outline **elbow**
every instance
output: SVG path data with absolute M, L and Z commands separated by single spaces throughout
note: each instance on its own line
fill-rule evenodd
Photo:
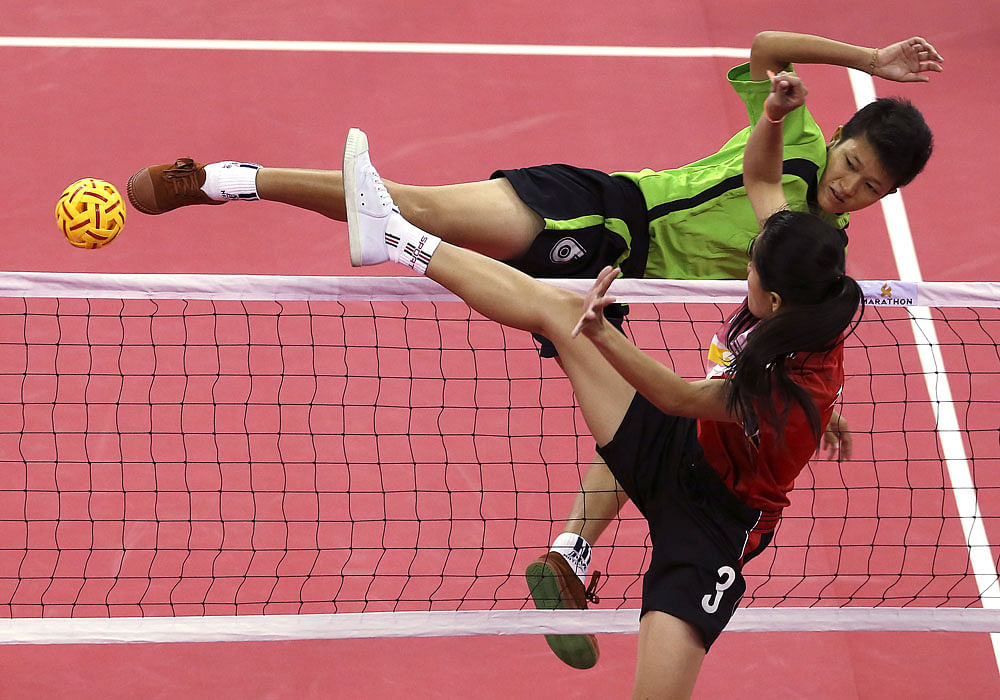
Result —
M 751 55 L 759 55 L 766 52 L 773 44 L 774 39 L 778 32 L 767 30 L 769 31 L 762 31 L 755 35 L 751 45 Z
M 751 74 L 757 80 L 765 80 L 766 70 L 772 70 L 776 71 L 787 69 L 790 62 L 785 41 L 786 33 L 778 31 L 762 31 L 755 36 L 751 45 L 750 60 Z

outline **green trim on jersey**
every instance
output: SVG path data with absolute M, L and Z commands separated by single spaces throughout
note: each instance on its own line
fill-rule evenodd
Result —
M 631 243 L 632 235 L 626 222 L 619 218 L 605 218 L 601 213 L 581 216 L 570 219 L 555 219 L 547 218 L 543 219 L 544 225 L 544 230 L 552 231 L 569 232 L 586 229 L 596 226 L 601 226 L 622 238 L 627 243 L 626 248 L 618 258 L 610 264 L 614 266 L 618 266 L 629 257 L 630 250 L 627 246 Z
M 585 215 L 571 219 L 560 220 L 548 218 L 544 218 L 545 230 L 569 231 L 587 228 L 594 226 L 602 225 L 620 235 L 627 235 L 627 225 L 623 220 L 616 218 L 606 218 L 600 214 L 594 214 L 590 215 Z
M 677 279 L 745 279 L 749 245 L 758 232 L 758 224 L 742 182 L 743 154 L 752 127 L 760 118 L 765 100 L 770 91 L 770 81 L 750 81 L 748 62 L 729 71 L 729 83 L 743 101 L 750 125 L 735 135 L 716 154 L 679 168 L 661 171 L 643 170 L 637 173 L 613 173 L 634 181 L 644 195 L 650 220 L 649 227 L 650 238 L 645 277 Z M 783 185 L 787 201 L 792 209 L 809 210 L 809 198 L 815 198 L 815 187 L 826 165 L 827 147 L 823 134 L 806 108 L 801 107 L 786 116 L 783 129 L 784 151 Z M 824 219 L 839 229 L 847 226 L 848 216 L 821 213 Z

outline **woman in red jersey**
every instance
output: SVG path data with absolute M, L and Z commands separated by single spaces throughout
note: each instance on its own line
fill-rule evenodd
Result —
M 619 271 L 606 267 L 585 297 L 538 281 L 500 262 L 443 242 L 404 220 L 371 164 L 364 135 L 353 131 L 345 150 L 345 184 L 352 254 L 370 264 L 392 259 L 425 274 L 464 299 L 473 309 L 505 325 L 541 334 L 553 341 L 596 445 L 620 485 L 648 521 L 653 553 L 644 579 L 635 697 L 689 697 L 706 652 L 728 622 L 746 587 L 740 569 L 767 544 L 796 477 L 818 446 L 843 382 L 843 341 L 863 301 L 858 283 L 846 275 L 843 234 L 809 213 L 788 211 L 781 184 L 782 119 L 804 101 L 805 90 L 797 76 L 783 74 L 772 77 L 772 93 L 746 147 L 744 184 L 762 226 L 749 257 L 747 298 L 716 336 L 709 350 L 709 377 L 688 382 L 639 349 L 604 319 L 603 308 L 615 300 L 606 293 Z M 550 577 L 537 583 L 558 598 L 565 579 Z

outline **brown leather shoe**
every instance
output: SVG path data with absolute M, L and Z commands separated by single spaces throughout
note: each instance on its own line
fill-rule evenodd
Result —
M 127 183 L 127 195 L 133 207 L 142 213 L 155 215 L 164 213 L 180 207 L 195 204 L 222 204 L 226 202 L 211 200 L 200 188 L 205 182 L 204 164 L 198 163 L 189 158 L 179 158 L 175 163 L 144 168 L 130 177 Z
M 583 584 L 565 559 L 558 553 L 548 552 L 528 566 L 525 574 L 531 595 L 538 609 L 587 609 L 587 600 L 598 601 L 593 592 L 600 572 L 595 572 L 589 589 L 585 589 Z M 586 669 L 593 667 L 599 659 L 599 648 L 595 636 L 587 634 L 567 634 L 563 635 L 546 635 L 546 640 L 553 652 L 565 663 L 575 668 Z

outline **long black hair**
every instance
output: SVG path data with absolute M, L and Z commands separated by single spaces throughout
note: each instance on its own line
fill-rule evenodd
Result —
M 863 294 L 857 282 L 845 274 L 844 235 L 812 214 L 783 210 L 769 217 L 752 245 L 751 260 L 763 288 L 780 296 L 781 304 L 777 312 L 759 320 L 752 315 L 746 302 L 732 320 L 726 343 L 735 356 L 727 373 L 727 408 L 739 418 L 750 436 L 757 432 L 760 412 L 771 419 L 781 432 L 794 400 L 800 405 L 808 419 L 818 448 L 823 429 L 818 410 L 808 393 L 790 378 L 786 364 L 793 354 L 829 352 L 853 331 L 860 318 L 859 309 L 863 310 Z M 775 396 L 783 408 L 778 414 Z M 740 335 L 749 330 L 741 346 Z

